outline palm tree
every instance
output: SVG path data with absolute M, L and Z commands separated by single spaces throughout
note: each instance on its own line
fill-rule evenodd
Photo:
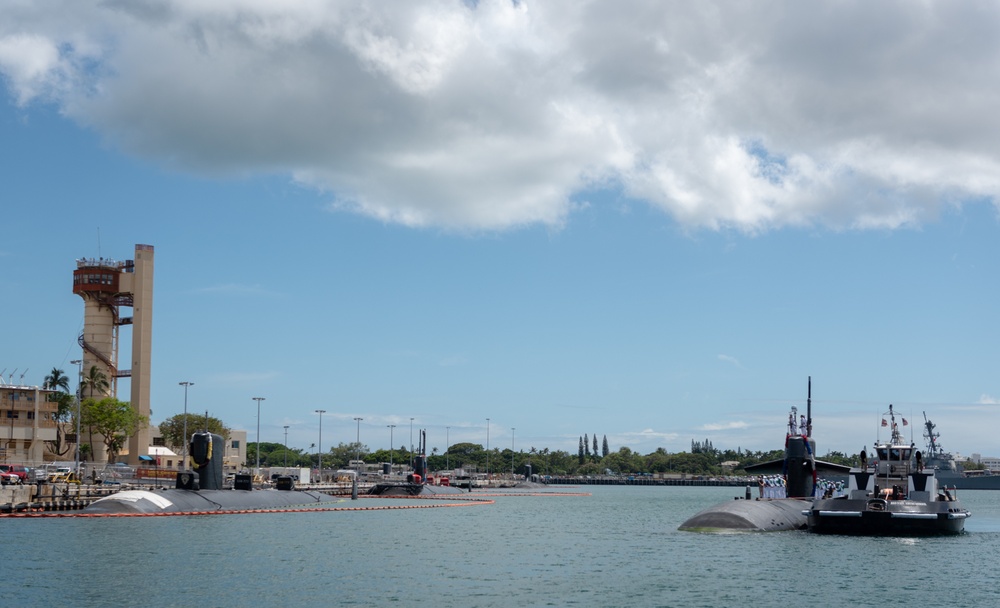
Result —
M 99 369 L 96 365 L 92 365 L 87 375 L 81 381 L 81 393 L 83 388 L 89 388 L 90 396 L 93 397 L 95 392 L 106 395 L 110 386 L 106 374 Z
M 69 380 L 62 370 L 54 367 L 49 375 L 45 377 L 43 384 L 43 388 L 52 390 L 63 389 L 63 392 L 69 393 Z
M 63 444 L 63 424 L 70 415 L 74 399 L 69 395 L 69 378 L 59 369 L 54 367 L 49 375 L 43 380 L 43 388 L 49 390 L 63 389 L 58 393 L 49 398 L 57 404 L 57 410 L 55 416 L 57 433 L 55 442 L 47 442 L 50 450 L 61 457 L 70 449 Z

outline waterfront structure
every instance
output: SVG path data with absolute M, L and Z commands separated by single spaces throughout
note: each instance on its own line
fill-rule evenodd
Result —
M 224 456 L 224 471 L 226 474 L 239 472 L 246 466 L 247 458 L 247 431 L 243 430 L 230 430 L 230 437 L 226 444 L 226 448 Z
M 4 426 L 0 433 L 0 461 L 5 463 L 30 464 L 41 463 L 43 458 L 45 442 L 57 440 L 56 419 L 57 403 L 51 399 L 58 391 L 43 389 L 37 386 L 26 386 L 0 383 L 0 422 Z
M 82 297 L 85 303 L 84 328 L 78 340 L 83 352 L 83 375 L 85 382 L 93 369 L 101 373 L 107 381 L 107 388 L 102 391 L 93 386 L 85 397 L 117 397 L 117 378 L 130 378 L 131 392 L 129 402 L 135 411 L 148 419 L 150 415 L 150 374 L 154 248 L 150 245 L 136 244 L 134 260 L 117 261 L 109 258 L 80 258 L 73 274 L 73 292 Z M 138 465 L 141 457 L 147 455 L 151 436 L 148 428 L 142 428 L 128 439 L 128 463 Z M 119 357 L 119 328 L 124 325 L 132 325 L 131 368 L 121 365 Z M 121 308 L 132 308 L 131 316 L 123 316 Z

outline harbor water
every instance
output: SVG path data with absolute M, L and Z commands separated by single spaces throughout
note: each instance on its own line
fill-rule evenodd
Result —
M 0 563 L 5 564 L 4 606 L 198 606 L 202 608 L 238 606 L 410 606 L 419 604 L 438 607 L 541 606 L 863 606 L 951 604 L 965 606 L 995 606 L 1000 588 L 1000 491 L 964 491 L 959 497 L 973 514 L 961 536 L 926 538 L 867 538 L 811 535 L 806 532 L 703 534 L 677 531 L 679 524 L 701 509 L 744 494 L 739 487 L 558 486 L 549 492 L 581 492 L 584 496 L 495 496 L 495 504 L 465 507 L 168 517 L 1 519 Z M 414 504 L 427 505 L 433 501 L 361 499 L 340 504 L 345 507 Z

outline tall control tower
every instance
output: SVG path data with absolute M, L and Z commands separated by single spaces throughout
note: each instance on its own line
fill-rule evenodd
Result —
M 135 245 L 135 260 L 117 261 L 105 258 L 86 258 L 77 260 L 77 267 L 74 273 L 73 291 L 85 300 L 84 329 L 78 340 L 83 350 L 83 377 L 88 378 L 93 367 L 103 373 L 108 382 L 108 390 L 103 396 L 117 397 L 117 379 L 123 377 L 131 377 L 131 407 L 144 417 L 150 417 L 150 370 L 154 249 L 152 245 Z M 150 431 L 144 428 L 129 438 L 128 464 L 139 464 L 139 455 L 147 455 L 150 443 Z M 123 325 L 132 325 L 131 367 L 121 365 L 118 354 L 119 340 L 119 328 Z M 121 316 L 122 307 L 132 308 L 132 316 Z M 103 395 L 93 394 L 97 399 Z M 84 397 L 92 396 L 85 392 Z

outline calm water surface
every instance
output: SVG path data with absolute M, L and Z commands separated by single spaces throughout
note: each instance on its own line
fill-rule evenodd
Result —
M 153 518 L 0 520 L 3 537 L 0 553 L 6 580 L 18 582 L 3 591 L 3 606 L 248 606 L 480 606 L 840 606 L 912 605 L 996 606 L 1000 594 L 1000 491 L 965 491 L 960 497 L 973 514 L 962 536 L 918 539 L 866 538 L 815 536 L 802 532 L 721 535 L 678 532 L 677 526 L 697 511 L 740 494 L 739 488 L 647 487 L 557 487 L 558 491 L 590 492 L 591 496 L 497 497 L 494 505 L 459 508 Z M 342 506 L 370 506 L 387 503 L 365 499 Z

